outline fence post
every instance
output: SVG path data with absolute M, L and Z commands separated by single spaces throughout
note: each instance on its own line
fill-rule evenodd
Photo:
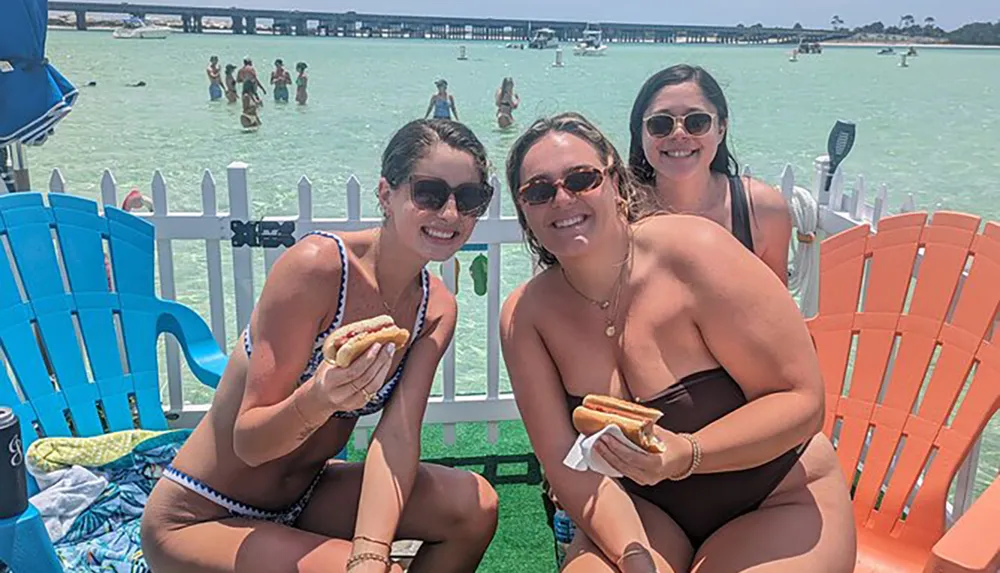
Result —
M 828 155 L 824 154 L 815 158 L 814 162 L 815 180 L 813 194 L 814 198 L 816 198 L 819 205 L 829 205 L 829 191 L 827 191 L 825 186 L 829 173 L 830 160 Z M 832 207 L 836 209 L 837 205 Z
M 900 213 L 905 213 L 914 212 L 916 209 L 915 202 L 914 198 L 912 194 L 907 194 L 907 196 L 902 204 L 900 208 Z
M 500 243 L 490 242 L 487 248 L 487 298 L 487 400 L 497 400 L 499 396 L 500 372 L 500 358 L 501 352 L 499 334 L 499 318 L 501 302 L 501 259 L 502 253 Z M 503 195 L 500 180 L 494 175 L 490 182 L 494 189 L 494 196 L 489 206 L 488 219 L 500 221 L 501 217 L 501 205 L 499 197 Z M 496 443 L 499 438 L 499 428 L 496 422 L 490 422 L 487 426 L 489 443 Z
M 170 410 L 182 411 L 184 405 L 180 364 L 180 350 L 176 340 L 171 335 L 165 338 L 168 391 Z M 170 239 L 157 236 L 156 240 L 157 258 L 160 282 L 160 297 L 167 300 L 176 300 L 176 290 L 172 252 L 172 244 Z M 153 223 L 164 220 L 168 217 L 167 187 L 160 170 L 155 170 L 151 186 L 151 190 L 153 205 Z
M 361 217 L 361 203 L 360 196 L 361 186 L 359 181 L 356 176 L 352 174 L 349 178 L 346 185 L 347 197 L 347 218 L 351 221 L 359 221 Z
M 209 306 L 211 325 L 214 337 L 221 349 L 227 349 L 227 341 L 225 321 L 225 300 L 223 288 L 221 253 L 221 240 L 217 238 L 205 238 L 206 264 L 208 276 Z M 212 173 L 206 169 L 203 175 L 201 187 L 202 195 L 202 213 L 207 218 L 217 218 L 217 187 Z
M 249 322 L 253 307 L 255 295 L 253 280 L 252 256 L 251 247 L 247 245 L 239 247 L 232 247 L 232 251 L 237 325 L 237 331 L 241 331 Z M 247 178 L 249 165 L 242 162 L 234 161 L 227 168 L 227 178 L 230 213 L 230 220 L 245 222 L 250 218 L 248 182 Z
M 863 176 L 859 174 L 855 187 L 850 207 L 851 207 L 850 212 L 851 218 L 857 221 L 863 221 L 866 215 L 865 192 L 865 184 Z
M 112 173 L 108 169 L 104 169 L 100 183 L 102 204 L 117 207 L 118 205 L 116 194 L 116 182 Z
M 878 223 L 885 213 L 887 197 L 887 186 L 883 183 L 880 187 L 873 204 L 872 223 L 873 229 L 874 227 L 877 231 Z
M 454 337 L 450 342 L 441 363 L 443 379 L 443 386 L 442 399 L 445 404 L 454 403 L 456 395 L 456 358 Z M 440 264 L 441 278 L 448 289 L 454 294 L 457 290 L 456 274 L 457 262 L 455 255 Z M 455 441 L 455 424 L 449 423 L 443 425 L 443 440 L 446 445 L 453 445 Z
M 66 186 L 64 178 L 58 168 L 52 170 L 49 182 L 49 193 L 65 193 Z
M 828 205 L 831 210 L 835 212 L 841 212 L 845 211 L 843 198 L 844 190 L 844 179 L 842 167 L 838 167 L 833 177 L 828 198 Z
M 298 216 L 296 226 L 296 239 L 300 238 L 307 233 L 312 231 L 313 209 L 312 193 L 313 193 L 311 182 L 306 176 L 302 176 L 299 181 L 297 190 L 298 196 Z

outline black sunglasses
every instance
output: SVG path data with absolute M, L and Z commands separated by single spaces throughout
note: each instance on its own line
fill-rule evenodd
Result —
M 572 194 L 580 194 L 594 189 L 600 186 L 604 180 L 604 170 L 590 166 L 582 166 L 570 170 L 562 179 L 555 181 L 542 177 L 535 178 L 520 186 L 518 194 L 521 199 L 528 204 L 537 205 L 549 202 L 556 196 L 559 186 Z
M 714 122 L 714 116 L 707 112 L 697 111 L 681 116 L 676 116 L 663 112 L 651 115 L 643 119 L 647 131 L 650 136 L 660 138 L 671 135 L 679 122 L 685 130 L 690 136 L 702 136 L 709 132 Z
M 450 196 L 454 195 L 456 207 L 459 213 L 465 216 L 481 217 L 486 211 L 493 196 L 493 187 L 486 183 L 464 183 L 456 187 L 452 187 L 442 179 L 426 177 L 414 177 L 410 179 L 412 200 L 417 207 L 424 210 L 438 211 L 444 207 Z

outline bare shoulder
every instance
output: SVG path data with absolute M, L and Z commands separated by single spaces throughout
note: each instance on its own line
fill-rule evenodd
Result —
M 503 302 L 500 315 L 500 326 L 503 334 L 509 334 L 516 320 L 519 326 L 535 323 L 541 313 L 544 313 L 545 307 L 543 303 L 546 298 L 545 292 L 549 289 L 548 285 L 552 279 L 553 269 L 548 269 L 526 281 L 514 289 Z
M 750 177 L 747 191 L 754 216 L 759 226 L 763 228 L 773 225 L 784 225 L 791 226 L 791 220 L 788 203 L 778 189 L 762 181 Z
M 650 257 L 653 264 L 693 288 L 720 280 L 727 274 L 738 274 L 750 259 L 756 259 L 737 239 L 722 226 L 702 216 L 679 214 L 662 214 L 647 218 L 634 225 L 635 254 L 638 262 L 640 257 Z
M 663 262 L 680 263 L 692 258 L 700 259 L 719 248 L 726 249 L 738 244 L 734 237 L 724 227 L 709 219 L 696 215 L 663 213 L 648 217 L 633 225 L 633 235 L 637 250 L 653 252 L 662 258 Z
M 339 282 L 342 271 L 342 264 L 340 252 L 336 242 L 325 237 L 309 236 L 300 240 L 281 255 L 272 270 L 269 279 L 273 276 L 285 284 L 291 284 L 297 287 L 306 287 L 314 285 L 321 285 L 324 289 L 328 288 L 330 281 Z
M 429 290 L 426 314 L 426 320 L 433 324 L 439 323 L 454 325 L 456 321 L 458 311 L 456 299 L 454 295 L 439 277 L 429 272 Z

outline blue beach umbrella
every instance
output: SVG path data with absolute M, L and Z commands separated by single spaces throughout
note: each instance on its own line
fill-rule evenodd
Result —
M 0 147 L 13 143 L 41 144 L 51 132 L 57 122 L 69 112 L 78 94 L 76 88 L 51 65 L 45 56 L 48 10 L 48 0 L 0 0 Z

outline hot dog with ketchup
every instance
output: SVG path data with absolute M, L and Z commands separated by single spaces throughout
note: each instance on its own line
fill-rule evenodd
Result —
M 409 330 L 396 326 L 391 316 L 387 315 L 380 315 L 375 317 L 347 324 L 333 331 L 324 341 L 323 352 L 325 359 L 332 364 L 345 369 L 375 343 L 387 344 L 394 342 L 397 348 L 402 348 L 409 339 Z
M 666 447 L 654 434 L 654 425 L 662 415 L 660 411 L 610 396 L 591 394 L 585 397 L 582 404 L 574 409 L 572 416 L 573 425 L 578 432 L 588 436 L 598 432 L 610 425 L 618 426 L 630 441 L 649 453 L 662 453 Z

